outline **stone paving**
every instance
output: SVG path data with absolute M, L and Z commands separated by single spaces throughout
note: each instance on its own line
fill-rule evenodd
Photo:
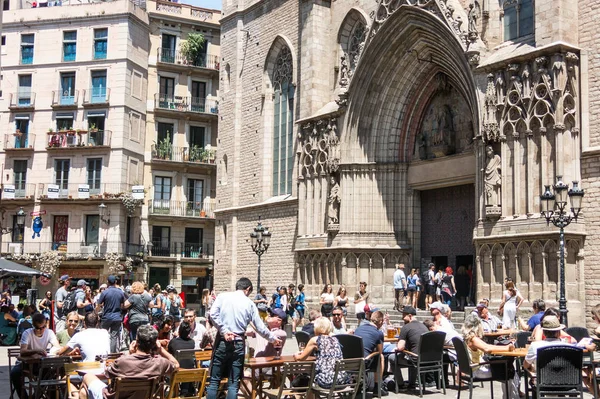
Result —
M 0 399 L 9 399 L 9 376 L 7 352 L 7 347 L 0 347 Z M 434 388 L 430 388 L 424 393 L 424 397 L 431 399 L 438 399 L 457 398 L 457 391 L 452 385 L 447 391 L 446 395 Z M 478 384 L 473 391 L 473 399 L 490 399 L 490 391 L 488 383 L 485 383 L 483 388 Z M 297 350 L 297 344 L 293 338 L 287 341 L 283 351 L 284 354 L 294 354 Z M 396 398 L 410 396 L 418 398 L 418 392 L 412 391 L 408 393 L 402 392 L 398 394 L 390 392 L 388 398 Z M 494 394 L 496 398 L 502 397 L 502 388 L 500 383 L 495 383 L 494 388 Z M 468 399 L 468 390 L 462 390 L 461 397 Z M 586 391 L 584 395 L 584 399 L 591 399 L 594 397 Z M 368 394 L 366 399 L 371 399 L 372 395 Z M 452 376 L 449 381 L 452 383 Z

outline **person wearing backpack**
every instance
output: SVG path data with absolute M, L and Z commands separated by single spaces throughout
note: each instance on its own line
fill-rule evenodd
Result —
M 77 284 L 77 288 L 75 292 L 76 308 L 81 320 L 86 313 L 86 307 L 92 304 L 91 299 L 91 292 L 88 293 L 87 288 L 89 283 L 82 279 L 80 279 Z
M 167 288 L 168 297 L 166 303 L 167 301 L 167 314 L 174 318 L 174 330 L 177 329 L 181 320 L 181 298 L 177 294 L 176 288 L 170 284 Z
M 424 283 L 425 287 L 426 297 L 426 310 L 430 310 L 429 309 L 430 304 L 434 302 L 436 297 L 435 271 L 435 263 L 429 263 L 427 272 L 423 276 Z
M 122 326 L 123 320 L 121 311 L 125 301 L 125 297 L 123 291 L 116 287 L 117 278 L 113 275 L 109 275 L 107 280 L 108 286 L 103 292 L 98 300 L 98 305 L 103 307 L 101 327 L 109 332 L 110 336 L 110 347 L 111 353 L 115 353 L 119 352 L 120 334 Z
M 66 329 L 66 317 L 69 312 L 63 311 L 63 304 L 70 290 L 71 282 L 71 277 L 68 275 L 63 275 L 58 279 L 61 286 L 55 293 L 55 329 L 56 333 L 57 333 Z

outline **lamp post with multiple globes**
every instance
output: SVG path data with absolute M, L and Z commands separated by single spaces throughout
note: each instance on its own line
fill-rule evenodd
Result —
M 261 284 L 261 257 L 268 249 L 270 244 L 271 234 L 268 230 L 268 228 L 263 226 L 260 220 L 260 215 L 259 220 L 257 225 L 254 229 L 250 235 L 251 241 L 251 247 L 253 251 L 257 254 L 258 258 L 258 267 L 257 288 L 257 292 L 259 292 Z

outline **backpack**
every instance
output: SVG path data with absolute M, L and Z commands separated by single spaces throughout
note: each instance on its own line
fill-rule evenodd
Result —
M 73 311 L 77 310 L 77 306 L 76 295 L 77 290 L 71 290 L 66 297 L 63 302 L 62 312 L 63 316 L 65 316 L 69 313 Z
M 180 313 L 179 309 L 180 305 L 179 298 L 175 298 L 174 302 L 169 299 L 169 305 L 170 303 L 169 310 L 169 315 L 176 317 L 180 317 Z
M 424 283 L 428 285 L 431 280 L 431 277 L 429 273 L 430 272 L 429 268 L 424 274 L 422 278 Z

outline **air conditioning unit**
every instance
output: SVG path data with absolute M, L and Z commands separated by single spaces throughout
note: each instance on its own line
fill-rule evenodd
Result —
M 22 244 L 20 243 L 9 243 L 8 250 L 9 253 L 12 254 L 16 254 L 21 255 L 22 253 Z
M 81 255 L 94 255 L 96 252 L 96 246 L 81 246 L 80 249 Z

